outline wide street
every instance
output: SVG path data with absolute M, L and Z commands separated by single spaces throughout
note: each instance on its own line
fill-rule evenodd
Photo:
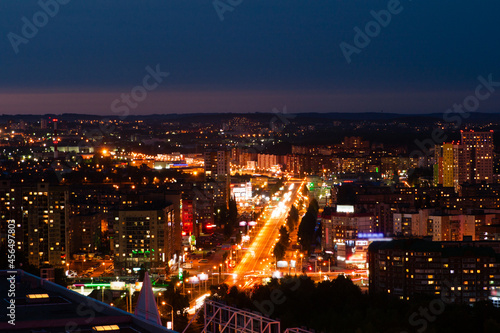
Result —
M 303 185 L 305 181 L 289 181 L 284 186 L 284 190 L 279 193 L 277 197 L 280 200 L 273 198 L 268 206 L 267 206 L 258 222 L 263 225 L 256 230 L 257 235 L 251 238 L 251 244 L 244 253 L 242 258 L 233 271 L 233 275 L 227 278 L 225 282 L 230 285 L 236 285 L 244 288 L 256 282 L 261 276 L 270 276 L 274 270 L 274 261 L 272 251 L 272 247 L 277 241 L 280 226 L 284 225 L 288 213 L 297 196 L 298 192 Z

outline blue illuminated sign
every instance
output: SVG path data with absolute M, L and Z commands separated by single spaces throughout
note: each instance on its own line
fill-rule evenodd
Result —
M 358 238 L 384 238 L 384 234 L 382 233 L 358 233 Z

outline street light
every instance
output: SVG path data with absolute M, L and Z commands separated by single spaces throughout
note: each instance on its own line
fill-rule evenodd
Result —
M 172 308 L 171 315 L 171 319 L 172 325 L 171 329 L 173 330 L 174 324 L 174 316 L 173 318 L 174 311 L 173 306 L 172 306 L 168 304 L 164 301 L 162 301 L 162 305 L 165 306 L 165 305 L 170 306 L 171 310 Z
M 159 306 L 158 301 L 159 301 L 159 297 L 163 296 L 162 295 L 162 294 L 160 291 L 157 295 L 156 300 L 157 308 Z

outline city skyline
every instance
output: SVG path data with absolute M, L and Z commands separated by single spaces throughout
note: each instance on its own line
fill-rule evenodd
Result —
M 440 115 L 404 117 L 390 114 L 364 114 L 361 121 L 354 115 L 311 114 L 293 115 L 278 112 L 263 114 L 188 115 L 130 116 L 125 119 L 75 115 L 15 117 L 0 116 L 0 217 L 0 247 L 8 252 L 0 266 L 25 279 L 24 271 L 63 285 L 64 289 L 48 290 L 47 296 L 33 295 L 26 288 L 10 303 L 40 296 L 40 302 L 53 302 L 70 296 L 76 304 L 86 297 L 107 302 L 104 314 L 112 314 L 115 307 L 121 309 L 124 321 L 141 318 L 141 293 L 148 293 L 157 323 L 182 332 L 189 319 L 227 303 L 236 313 L 251 306 L 256 320 L 271 321 L 293 333 L 297 327 L 333 332 L 367 331 L 385 322 L 362 315 L 366 311 L 399 311 L 398 320 L 389 326 L 403 330 L 416 325 L 448 326 L 458 310 L 466 314 L 459 325 L 474 333 L 475 311 L 484 305 L 491 308 L 490 325 L 497 325 L 500 286 L 500 162 L 495 144 L 500 118 L 474 113 L 459 123 L 447 123 Z M 8 326 L 19 323 L 32 328 L 45 328 L 49 323 L 13 308 Z M 427 298 L 435 316 L 447 312 L 437 323 L 426 322 L 422 312 L 411 313 L 421 297 Z M 72 315 L 81 328 L 102 324 L 102 320 L 88 322 L 76 311 Z M 282 304 L 266 290 L 278 287 L 288 294 Z M 123 330 L 129 325 L 110 316 L 101 319 Z M 395 304 L 381 307 L 377 297 L 392 298 Z M 207 315 L 202 326 L 209 328 L 219 324 Z M 287 307 L 301 313 L 288 320 L 286 315 Z M 202 332 L 198 325 L 188 327 L 190 333 Z M 146 322 L 133 321 L 149 333 Z M 58 319 L 57 307 L 47 317 Z M 297 283 L 295 292 L 290 293 L 290 281 Z M 449 281 L 455 274 L 463 274 L 460 279 Z M 267 332 L 263 328 L 254 327 L 253 332 Z M 354 319 L 347 314 L 353 312 L 361 314 Z M 337 314 L 336 320 L 324 312 Z

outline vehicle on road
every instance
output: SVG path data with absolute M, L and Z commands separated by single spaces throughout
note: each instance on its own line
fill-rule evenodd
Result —
M 208 259 L 200 259 L 199 258 L 198 263 L 208 263 Z
M 308 260 L 310 261 L 308 262 L 314 262 L 318 259 L 318 255 L 316 254 L 311 254 L 311 255 Z
M 78 275 L 75 271 L 69 270 L 67 271 L 66 272 L 66 276 L 69 278 L 74 278 L 78 277 Z

